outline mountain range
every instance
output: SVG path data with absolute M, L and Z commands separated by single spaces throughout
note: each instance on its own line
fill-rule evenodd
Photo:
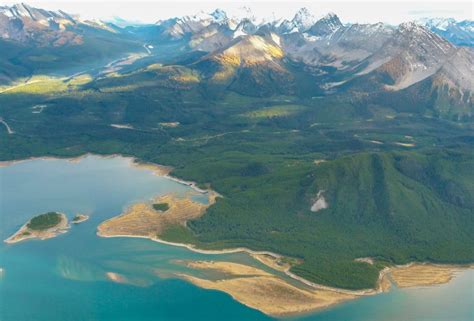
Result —
M 224 88 L 246 95 L 261 96 L 280 94 L 316 96 L 340 93 L 356 93 L 367 96 L 372 102 L 382 96 L 389 101 L 411 100 L 419 104 L 432 106 L 437 112 L 460 118 L 472 116 L 474 86 L 472 80 L 474 32 L 473 21 L 456 22 L 452 19 L 433 19 L 417 22 L 407 22 L 394 27 L 383 23 L 369 24 L 343 24 L 336 14 L 330 13 L 318 19 L 305 8 L 300 9 L 292 20 L 282 19 L 259 22 L 251 15 L 239 19 L 230 17 L 222 10 L 217 9 L 213 12 L 160 20 L 155 24 L 120 28 L 111 23 L 85 20 L 61 11 L 56 12 L 33 8 L 23 3 L 9 7 L 0 7 L 0 46 L 10 53 L 0 59 L 0 81 L 7 83 L 32 73 L 54 71 L 56 67 L 97 57 L 105 59 L 144 50 L 143 45 L 156 59 L 147 58 L 147 63 L 161 63 L 180 66 L 185 73 L 193 74 L 200 85 L 214 92 Z

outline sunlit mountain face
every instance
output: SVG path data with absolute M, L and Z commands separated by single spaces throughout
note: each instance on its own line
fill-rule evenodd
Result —
M 1 76 L 3 83 L 41 71 L 54 71 L 63 61 L 63 67 L 91 56 L 103 59 L 145 49 L 159 57 L 164 62 L 179 66 L 185 73 L 194 74 L 193 79 L 209 88 L 216 86 L 227 88 L 242 94 L 264 96 L 280 93 L 287 94 L 324 95 L 347 92 L 371 92 L 405 96 L 415 95 L 414 99 L 425 102 L 430 100 L 435 108 L 445 99 L 464 107 L 458 110 L 471 111 L 473 84 L 468 80 L 472 61 L 472 21 L 457 22 L 451 19 L 430 19 L 393 26 L 381 23 L 371 24 L 344 24 L 334 12 L 317 19 L 307 8 L 301 8 L 291 20 L 258 21 L 251 13 L 246 17 L 230 17 L 220 8 L 212 12 L 160 20 L 156 24 L 121 28 L 111 23 L 85 20 L 61 11 L 49 11 L 19 4 L 0 8 L 0 24 L 1 44 L 7 53 L 0 62 L 4 66 Z M 424 87 L 423 91 L 412 89 L 413 86 Z M 305 79 L 304 91 L 300 82 Z M 466 117 L 464 112 L 455 117 Z M 147 63 L 155 63 L 149 57 Z M 23 48 L 31 48 L 27 53 Z

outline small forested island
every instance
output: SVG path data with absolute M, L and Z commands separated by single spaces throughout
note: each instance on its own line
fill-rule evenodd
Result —
M 84 214 L 76 214 L 73 218 L 71 222 L 74 224 L 78 224 L 83 222 L 89 219 L 89 216 Z
M 56 212 L 48 212 L 34 217 L 25 224 L 15 233 L 3 242 L 10 243 L 16 243 L 24 240 L 37 238 L 43 240 L 55 237 L 60 234 L 66 232 L 69 227 L 67 218 L 65 214 Z

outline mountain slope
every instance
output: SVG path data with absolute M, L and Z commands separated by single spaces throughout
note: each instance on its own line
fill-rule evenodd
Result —
M 461 21 L 459 22 L 453 19 L 436 18 L 420 19 L 420 23 L 424 25 L 432 31 L 436 33 L 445 38 L 454 44 L 460 46 L 467 46 L 474 47 L 474 22 L 467 20 Z
M 106 31 L 114 34 L 117 31 L 113 25 L 108 25 L 99 21 L 90 21 L 82 20 L 78 17 L 74 17 L 62 11 L 49 11 L 32 7 L 25 4 L 17 4 L 10 7 L 6 6 L 0 7 L 0 37 L 6 40 L 10 40 L 25 43 L 33 44 L 42 47 L 49 46 L 78 45 L 83 44 L 84 37 L 81 33 L 93 29 L 97 31 Z
M 226 47 L 211 53 L 201 59 L 193 66 L 203 74 L 209 85 L 217 85 L 224 86 L 241 93 L 249 95 L 264 96 L 278 93 L 279 92 L 287 92 L 291 90 L 291 75 L 286 68 L 283 60 L 284 56 L 284 52 L 278 43 L 280 39 L 274 33 L 267 37 L 257 35 L 243 36 L 238 37 Z
M 24 4 L 19 4 L 10 7 L 6 6 L 0 7 L 0 46 L 3 50 L 0 59 L 0 63 L 3 67 L 0 71 L 0 84 L 7 84 L 22 78 L 44 73 L 70 74 L 80 71 L 85 64 L 91 68 L 102 65 L 131 52 L 144 51 L 142 42 L 124 30 L 110 24 L 106 24 L 99 21 L 87 21 L 60 11 L 50 11 L 34 8 Z
M 473 107 L 474 103 L 474 86 L 471 68 L 474 63 L 474 54 L 471 49 L 459 48 L 441 67 L 436 73 L 424 80 L 406 89 L 399 97 L 410 97 L 411 103 L 420 106 L 426 106 L 436 116 L 457 121 L 472 119 L 474 111 Z
M 393 90 L 397 90 L 405 88 L 434 74 L 441 66 L 455 51 L 455 47 L 447 41 L 433 33 L 422 27 L 413 23 L 405 23 L 400 25 L 392 38 L 381 49 L 368 59 L 368 65 L 360 74 L 366 74 L 373 71 L 385 74 L 388 78 L 384 88 Z

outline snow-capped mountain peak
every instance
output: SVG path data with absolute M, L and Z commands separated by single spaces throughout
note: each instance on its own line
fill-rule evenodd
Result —
M 399 31 L 405 33 L 422 33 L 425 31 L 423 26 L 419 24 L 415 21 L 411 21 L 407 22 L 404 22 L 399 25 Z
M 343 26 L 338 16 L 333 13 L 328 13 L 328 14 L 324 16 L 320 19 L 309 29 L 309 33 L 313 34 L 312 35 L 324 37 L 332 34 Z
M 298 30 L 302 32 L 308 30 L 316 21 L 316 19 L 314 15 L 305 7 L 304 7 L 297 11 L 297 12 L 291 21 L 294 27 L 298 28 Z
M 24 3 L 20 3 L 12 6 L 0 6 L 0 13 L 6 16 L 10 19 L 30 19 L 38 22 L 42 22 L 54 19 L 63 19 L 72 21 L 76 19 L 62 11 L 49 11 L 41 9 L 34 8 Z
M 219 8 L 217 8 L 210 14 L 211 18 L 212 16 L 216 22 L 223 22 L 227 20 L 228 19 L 227 15 L 225 11 Z
M 427 28 L 436 33 L 447 39 L 453 43 L 457 45 L 468 46 L 474 46 L 474 21 L 464 20 L 466 21 L 457 21 L 451 18 L 424 18 L 417 21 L 421 24 Z
M 436 28 L 440 30 L 446 31 L 449 26 L 456 23 L 456 20 L 452 18 L 423 18 L 418 20 L 419 23 L 431 29 L 432 28 Z

